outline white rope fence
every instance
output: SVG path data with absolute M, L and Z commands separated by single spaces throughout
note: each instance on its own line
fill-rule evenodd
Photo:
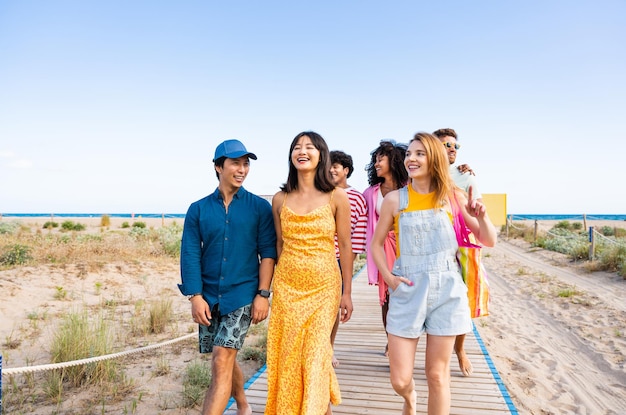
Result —
M 600 239 L 604 242 L 609 242 L 615 245 L 621 245 L 620 242 L 610 238 L 595 230 L 595 228 L 592 228 L 594 237 L 600 237 Z
M 73 366 L 82 365 L 105 360 L 117 358 L 132 354 L 146 351 L 170 345 L 187 339 L 197 335 L 197 333 L 192 333 L 160 343 L 116 353 L 66 362 L 17 368 L 1 369 L 1 375 L 11 375 L 23 373 L 27 373 L 59 369 Z

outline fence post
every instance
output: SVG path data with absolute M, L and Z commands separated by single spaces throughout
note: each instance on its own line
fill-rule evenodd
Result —
M 506 220 L 505 223 L 505 233 L 507 240 L 509 237 L 509 228 L 511 220 L 511 215 L 509 215 Z
M 587 225 L 586 214 L 583 214 L 583 228 L 586 229 L 587 229 Z
M 589 249 L 589 260 L 593 260 L 594 256 L 595 248 L 595 242 L 594 227 L 592 226 L 593 227 L 589 227 L 589 240 L 590 244 Z
M 0 355 L 0 414 L 2 414 L 2 355 Z
M 538 221 L 539 220 L 535 219 L 534 224 L 534 241 L 535 243 L 537 239 L 538 229 Z

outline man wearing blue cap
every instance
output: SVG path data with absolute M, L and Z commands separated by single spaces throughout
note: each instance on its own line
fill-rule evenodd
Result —
M 199 353 L 212 353 L 212 383 L 205 394 L 202 415 L 222 415 L 231 396 L 236 400 L 238 415 L 250 415 L 252 411 L 245 396 L 243 374 L 236 357 L 244 342 L 249 326 L 262 321 L 268 316 L 269 308 L 270 287 L 276 258 L 276 237 L 271 207 L 268 201 L 245 190 L 242 185 L 250 170 L 250 159 L 256 160 L 258 156 L 248 151 L 239 140 L 226 140 L 217 146 L 213 162 L 219 185 L 213 193 L 191 204 L 185 217 L 181 249 L 181 278 L 180 291 L 189 298 L 193 320 L 199 324 Z

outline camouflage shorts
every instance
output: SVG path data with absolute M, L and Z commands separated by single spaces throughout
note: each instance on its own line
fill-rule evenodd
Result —
M 200 353 L 211 353 L 214 346 L 229 348 L 240 350 L 243 345 L 246 335 L 251 323 L 251 303 L 225 315 L 221 315 L 219 311 L 219 305 L 215 305 L 211 311 L 211 325 L 207 326 L 199 325 L 199 349 Z

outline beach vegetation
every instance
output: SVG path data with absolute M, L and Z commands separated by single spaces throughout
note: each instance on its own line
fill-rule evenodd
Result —
M 29 246 L 21 244 L 15 243 L 17 244 L 10 244 L 0 249 L 0 265 L 5 266 L 12 266 L 23 265 L 27 263 L 33 259 L 31 252 L 33 250 Z
M 572 228 L 572 227 L 569 221 L 565 220 L 561 221 L 560 221 L 554 225 L 554 229 L 560 229 L 571 230 Z
M 21 344 L 22 342 L 21 340 L 14 337 L 14 332 L 12 331 L 9 335 L 5 337 L 5 341 L 2 345 L 4 348 L 9 349 L 14 349 L 18 348 Z
M 66 232 L 36 233 L 22 231 L 18 222 L 7 227 L 11 222 L 0 222 L 4 233 L 0 233 L 0 267 L 14 267 L 27 264 L 31 265 L 56 264 L 62 266 L 66 264 L 81 264 L 84 273 L 101 269 L 109 263 L 121 261 L 168 261 L 172 258 L 178 258 L 180 253 L 180 243 L 182 236 L 182 226 L 175 224 L 154 229 L 132 228 L 130 232 L 108 231 L 104 232 L 70 233 Z M 65 228 L 75 228 L 76 223 L 66 225 Z
M 589 243 L 586 234 L 571 231 L 563 227 L 554 226 L 548 233 L 545 238 L 538 238 L 535 244 L 545 249 L 566 254 L 573 260 L 587 259 L 589 255 Z
M 267 326 L 266 321 L 252 326 L 251 326 L 248 332 L 248 337 L 250 341 L 246 343 L 239 353 L 238 358 L 242 360 L 254 360 L 260 362 L 261 365 L 266 363 L 267 334 Z
M 167 298 L 161 298 L 151 302 L 149 309 L 149 332 L 156 334 L 163 333 L 168 323 L 170 323 L 173 319 L 172 299 Z
M 599 232 L 605 236 L 614 236 L 615 234 L 614 228 L 609 226 L 602 226 L 599 231 Z
M 101 216 L 100 225 L 102 227 L 109 227 L 111 223 L 111 219 L 109 215 L 105 214 Z
M 43 229 L 51 230 L 52 229 L 57 228 L 59 227 L 59 223 L 54 221 L 46 221 L 43 225 Z
M 21 230 L 21 223 L 18 221 L 0 221 L 0 235 L 7 234 L 15 234 L 20 228 Z
M 142 221 L 137 221 L 132 224 L 133 229 L 134 228 L 146 228 L 146 223 Z
M 61 286 L 57 286 L 56 289 L 54 296 L 54 298 L 58 300 L 62 300 L 66 298 L 67 296 L 67 291 Z
M 62 221 L 61 228 L 63 231 L 84 231 L 87 227 L 83 224 L 71 221 L 72 220 L 67 220 L 63 222 Z
M 186 368 L 183 380 L 182 406 L 186 408 L 190 408 L 195 406 L 200 403 L 204 396 L 207 388 L 210 386 L 211 380 L 211 371 L 209 366 L 207 363 L 200 360 L 193 360 Z
M 576 295 L 578 295 L 581 293 L 574 287 L 567 287 L 569 288 L 560 289 L 557 294 L 558 297 L 567 298 L 572 297 Z
M 532 243 L 535 239 L 535 232 L 533 228 L 524 224 L 516 224 L 513 226 L 508 226 L 508 237 L 511 238 L 523 239 L 527 242 Z M 507 231 L 506 225 L 502 225 L 501 230 L 501 234 L 505 235 Z
M 59 328 L 54 334 L 50 348 L 52 363 L 57 363 L 70 361 L 108 354 L 112 352 L 113 338 L 107 321 L 99 315 L 94 321 L 90 321 L 88 312 L 86 311 L 70 312 L 64 318 Z M 98 385 L 104 382 L 113 382 L 119 380 L 121 374 L 116 360 L 103 360 L 87 364 L 72 366 L 52 371 L 50 376 L 69 382 L 70 386 L 78 387 L 86 385 Z
M 129 222 L 128 221 L 124 221 L 121 225 L 121 228 L 129 228 L 130 226 Z
M 171 366 L 169 362 L 169 361 L 164 354 L 161 354 L 157 360 L 156 367 L 154 371 L 154 375 L 158 377 L 159 376 L 163 376 L 168 375 L 171 371 Z
M 603 268 L 604 269 L 612 272 L 616 272 L 620 275 L 624 276 L 624 271 L 626 271 L 626 244 L 617 244 L 609 246 L 598 254 L 598 259 Z

